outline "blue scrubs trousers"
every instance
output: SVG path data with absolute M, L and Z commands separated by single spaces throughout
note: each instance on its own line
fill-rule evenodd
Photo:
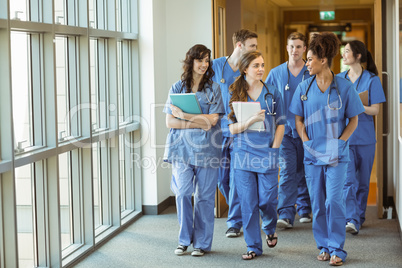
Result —
M 265 173 L 258 173 L 244 170 L 234 169 L 234 176 L 237 190 L 240 198 L 243 224 L 243 232 L 248 251 L 254 251 L 258 257 L 263 251 L 260 224 L 260 213 L 261 211 L 262 225 L 262 229 L 266 235 L 275 234 L 277 218 L 276 208 L 278 201 L 277 202 L 278 188 L 278 170 L 277 168 Z
M 296 209 L 299 216 L 300 216 L 304 214 L 310 214 L 311 212 L 311 203 L 307 185 L 305 177 L 303 173 L 303 176 L 299 183 L 298 188 L 298 194 L 296 204 L 297 205 Z M 304 164 L 303 166 L 303 171 L 304 173 Z
M 350 222 L 354 223 L 358 231 L 365 220 L 365 215 L 369 190 L 371 173 L 375 155 L 375 144 L 368 145 L 349 145 L 349 153 L 350 161 L 348 165 L 347 178 L 344 187 L 344 195 L 346 202 L 346 222 Z
M 242 220 L 240 202 L 237 192 L 235 188 L 235 184 L 233 179 L 233 168 L 231 162 L 231 154 L 232 150 L 233 137 L 227 137 L 223 136 L 222 157 L 221 165 L 219 171 L 218 183 L 218 187 L 223 196 L 224 196 L 229 207 L 228 211 L 228 215 L 227 224 L 228 228 L 235 227 L 233 228 L 241 229 L 242 225 Z
M 307 185 L 309 189 L 313 214 L 313 219 L 312 228 L 315 240 L 320 253 L 325 252 L 340 257 L 344 262 L 348 253 L 343 249 L 346 235 L 345 222 L 345 203 L 343 197 L 343 187 L 345 182 L 347 169 L 347 163 L 341 162 L 335 166 L 325 165 L 322 166 L 318 165 L 306 164 L 305 167 Z
M 199 167 L 174 161 L 172 168 L 172 172 L 171 189 L 176 197 L 176 204 L 178 220 L 180 225 L 179 236 L 179 245 L 188 246 L 192 243 L 194 248 L 199 248 L 205 251 L 210 251 L 212 243 L 214 226 L 214 218 L 215 196 L 217 180 L 219 169 L 217 168 Z M 193 214 L 192 197 L 194 192 L 194 212 Z
M 292 225 L 294 222 L 296 211 L 295 205 L 297 202 L 297 210 L 300 215 L 311 212 L 310 197 L 305 182 L 303 162 L 304 154 L 303 144 L 300 138 L 294 138 L 288 135 L 285 135 L 280 148 L 280 155 L 279 159 L 281 168 L 280 173 L 280 177 L 278 197 L 278 209 L 277 209 L 280 219 L 289 219 Z

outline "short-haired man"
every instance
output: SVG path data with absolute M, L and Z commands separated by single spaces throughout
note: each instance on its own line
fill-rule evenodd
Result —
M 311 222 L 311 205 L 305 178 L 304 173 L 304 166 L 303 162 L 304 154 L 302 142 L 296 130 L 295 123 L 295 115 L 288 111 L 294 93 L 300 82 L 310 77 L 303 58 L 303 54 L 306 50 L 306 38 L 302 33 L 294 32 L 287 37 L 287 50 L 289 57 L 288 61 L 272 69 L 266 79 L 266 83 L 276 86 L 281 93 L 287 113 L 287 123 L 285 126 L 285 134 L 280 149 L 280 178 L 278 194 L 278 206 L 277 210 L 279 215 L 277 223 L 277 228 L 293 228 L 296 211 L 295 204 L 297 204 L 297 211 L 300 217 L 300 222 Z
M 234 49 L 230 56 L 218 58 L 213 61 L 212 67 L 215 73 L 213 81 L 219 84 L 221 90 L 222 98 L 225 108 L 225 114 L 221 120 L 221 126 L 223 137 L 222 158 L 218 181 L 218 187 L 225 198 L 229 207 L 227 223 L 228 229 L 226 232 L 226 237 L 236 237 L 240 235 L 240 230 L 242 226 L 242 220 L 240 204 L 240 200 L 234 187 L 233 174 L 230 162 L 230 155 L 232 148 L 233 137 L 230 133 L 228 126 L 228 114 L 230 113 L 229 102 L 230 98 L 229 87 L 235 80 L 240 75 L 238 65 L 241 56 L 245 53 L 251 51 L 255 51 L 257 48 L 257 41 L 258 35 L 255 33 L 246 29 L 242 29 L 235 32 L 232 37 L 233 41 Z

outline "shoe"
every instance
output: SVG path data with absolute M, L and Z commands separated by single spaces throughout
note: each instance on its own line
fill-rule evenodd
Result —
M 302 214 L 300 217 L 299 222 L 302 223 L 310 223 L 312 220 L 310 214 Z
M 201 249 L 195 248 L 191 254 L 193 256 L 203 256 L 205 253 L 205 251 Z
M 293 228 L 293 225 L 291 224 L 289 219 L 279 219 L 277 222 L 277 228 L 282 228 L 289 229 Z
M 343 265 L 343 262 L 341 258 L 335 255 L 332 255 L 329 263 L 332 266 L 339 266 Z
M 245 260 L 251 260 L 255 258 L 257 256 L 255 252 L 253 251 L 248 251 L 247 253 L 242 255 L 242 259 Z
M 175 249 L 174 253 L 177 255 L 183 255 L 187 250 L 188 246 L 178 245 L 179 246 Z
M 240 229 L 234 228 L 235 227 L 230 227 L 226 232 L 226 237 L 238 237 L 240 234 Z
M 346 232 L 350 233 L 355 235 L 358 234 L 358 231 L 355 225 L 356 224 L 351 223 L 353 222 L 348 222 L 346 225 Z

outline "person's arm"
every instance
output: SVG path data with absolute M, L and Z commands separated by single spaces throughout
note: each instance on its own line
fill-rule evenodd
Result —
M 340 139 L 345 140 L 346 142 L 353 133 L 357 127 L 358 123 L 358 115 L 355 116 L 349 119 L 349 123 L 348 124 L 343 131 L 342 135 L 338 138 Z
M 200 125 L 200 124 L 189 121 L 182 120 L 177 118 L 170 114 L 166 114 L 166 125 L 168 128 L 181 129 L 199 128 L 204 130 L 207 131 L 211 128 L 211 125 L 207 126 Z
M 229 125 L 229 129 L 232 135 L 244 132 L 247 129 L 253 124 L 256 122 L 263 121 L 265 120 L 265 110 L 260 110 L 260 111 L 248 119 L 248 120 L 244 122 L 240 122 L 234 123 Z
M 284 125 L 277 125 L 277 127 L 275 133 L 273 144 L 272 143 L 272 148 L 279 148 L 280 146 L 284 135 L 285 127 Z
M 215 113 L 216 114 L 191 114 L 183 112 L 180 108 L 171 104 L 170 109 L 172 110 L 172 114 L 174 117 L 183 119 L 199 125 L 204 129 L 209 129 L 215 126 L 217 123 L 219 119 L 219 114 Z
M 309 140 L 304 123 L 304 117 L 303 117 L 296 115 L 295 116 L 295 121 L 296 129 L 298 133 L 302 140 L 302 142 L 308 141 Z
M 373 104 L 370 106 L 363 106 L 365 109 L 364 113 L 368 114 L 366 115 L 370 115 L 374 116 L 378 114 L 379 113 L 379 109 L 380 105 L 378 102 L 377 104 Z

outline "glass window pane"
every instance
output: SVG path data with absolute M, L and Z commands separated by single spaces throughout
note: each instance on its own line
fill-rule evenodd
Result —
M 101 159 L 100 154 L 100 143 L 94 143 L 92 153 L 93 151 L 93 183 L 94 213 L 95 229 L 96 229 L 102 225 L 102 197 L 101 192 L 102 194 L 100 178 L 101 179 L 100 175 L 101 173 L 100 169 L 101 165 L 100 163 Z
M 17 219 L 18 241 L 18 249 L 19 267 L 35 267 L 34 254 L 34 213 L 33 190 L 34 192 L 32 173 L 32 165 L 27 165 L 15 169 L 16 204 L 17 208 Z
M 120 135 L 119 138 L 119 167 L 120 183 L 120 187 L 121 207 L 121 211 L 123 211 L 127 209 L 126 190 L 126 179 L 127 179 L 125 167 L 125 135 Z
M 31 43 L 29 34 L 17 32 L 11 32 L 11 55 L 12 77 L 13 112 L 13 117 L 15 141 L 15 147 L 21 149 L 33 145 L 33 116 L 32 97 L 31 72 L 31 49 L 30 51 Z
M 119 41 L 117 45 L 117 50 L 118 58 L 117 62 L 118 88 L 118 105 L 119 109 L 118 113 L 119 119 L 119 123 L 124 122 L 125 118 L 124 113 L 124 104 L 123 79 L 123 67 L 122 65 L 123 61 L 122 52 L 122 48 L 123 42 Z
M 97 83 L 98 72 L 97 71 L 97 40 L 95 39 L 91 39 L 90 42 L 90 68 L 91 90 L 91 103 L 96 105 L 98 97 L 97 95 L 97 91 L 96 89 L 98 88 Z M 97 128 L 98 128 L 98 116 L 97 109 L 92 109 L 92 128 L 93 130 Z
M 16 20 L 21 20 L 25 21 L 29 20 L 28 12 L 29 8 L 29 0 L 11 0 L 9 1 L 10 7 L 10 18 Z
M 62 250 L 63 250 L 75 242 L 73 241 L 72 214 L 72 195 L 71 188 L 72 184 L 71 165 L 71 152 L 67 152 L 59 155 L 59 189 L 60 193 L 59 197 L 60 207 L 60 218 L 61 234 L 61 238 Z
M 121 0 L 115 0 L 116 10 L 116 29 L 117 31 L 121 31 L 122 29 L 121 24 L 122 24 L 121 7 Z
M 66 4 L 66 0 L 54 0 L 54 4 L 55 22 L 57 24 L 67 24 Z
M 71 134 L 70 116 L 69 115 L 70 107 L 69 100 L 70 100 L 68 75 L 67 46 L 67 37 L 55 37 L 56 65 L 56 76 L 57 98 L 58 122 L 58 139 L 63 140 L 65 136 L 70 136 Z
M 109 85 L 108 68 L 108 39 L 97 39 L 95 40 L 91 40 L 90 52 L 91 62 L 91 102 L 94 108 L 92 114 L 92 130 L 95 131 L 98 129 L 102 129 L 103 130 L 108 128 L 108 117 L 109 109 L 108 111 L 109 96 L 108 83 Z
M 96 20 L 96 0 L 88 0 L 89 6 L 89 27 L 91 28 L 95 28 L 97 27 Z

